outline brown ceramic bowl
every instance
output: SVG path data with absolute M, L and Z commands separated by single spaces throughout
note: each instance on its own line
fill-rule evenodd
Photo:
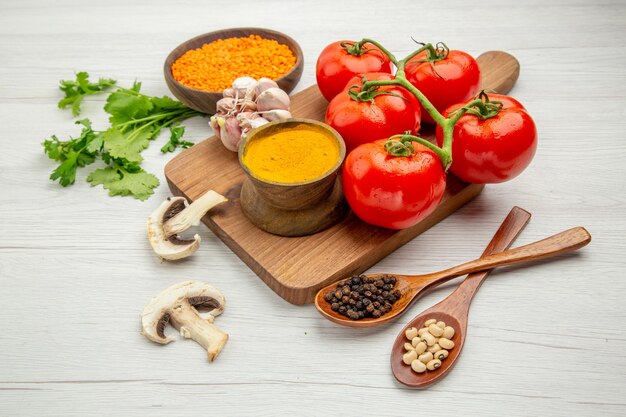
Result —
M 174 79 L 171 69 L 173 63 L 185 53 L 190 50 L 195 49 L 219 39 L 224 39 L 236 37 L 247 37 L 251 35 L 258 35 L 266 39 L 271 39 L 288 46 L 296 58 L 296 63 L 288 73 L 276 80 L 280 88 L 289 93 L 293 90 L 300 79 L 303 71 L 303 53 L 298 43 L 290 37 L 282 33 L 268 29 L 250 28 L 237 28 L 225 29 L 200 35 L 181 44 L 170 53 L 166 59 L 164 66 L 164 73 L 166 84 L 174 96 L 188 107 L 207 114 L 214 114 L 216 110 L 216 102 L 222 98 L 222 91 L 208 91 L 187 87 Z
M 240 203 L 243 212 L 254 225 L 268 232 L 283 236 L 299 236 L 308 235 L 326 229 L 341 220 L 349 210 L 343 194 L 339 174 L 346 152 L 345 144 L 342 138 L 333 128 L 319 121 L 307 119 L 288 119 L 267 124 L 253 130 L 249 136 L 239 146 L 239 162 L 246 175 L 242 188 Z M 283 129 L 305 124 L 319 130 L 334 138 L 339 146 L 339 157 L 333 167 L 320 177 L 304 182 L 283 183 L 266 180 L 255 175 L 243 162 L 246 146 L 257 138 L 271 135 Z

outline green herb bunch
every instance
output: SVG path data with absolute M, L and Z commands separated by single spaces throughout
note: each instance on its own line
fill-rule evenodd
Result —
M 186 148 L 194 144 L 182 139 L 185 129 L 180 123 L 186 119 L 203 114 L 187 107 L 181 103 L 166 96 L 154 97 L 140 93 L 141 83 L 135 82 L 130 89 L 119 87 L 114 79 L 101 79 L 96 83 L 89 82 L 89 75 L 85 72 L 78 72 L 75 80 L 62 80 L 59 87 L 66 95 L 58 104 L 59 109 L 71 106 L 73 115 L 77 117 L 80 113 L 80 104 L 85 96 L 99 93 L 109 89 L 116 89 L 108 96 L 104 109 L 109 115 L 110 127 L 103 131 L 94 131 L 90 119 L 81 119 L 75 123 L 83 127 L 80 136 L 62 142 L 54 135 L 43 143 L 44 149 L 49 158 L 60 163 L 50 176 L 50 180 L 57 181 L 63 186 L 74 184 L 77 169 L 92 164 L 99 158 L 108 166 L 91 171 L 86 180 L 93 186 L 101 185 L 109 191 L 109 195 L 130 195 L 140 200 L 146 200 L 160 183 L 157 177 L 141 168 L 142 157 L 141 152 L 149 146 L 150 141 L 155 140 L 165 127 L 170 130 L 170 140 L 160 149 L 163 153 L 172 152 L 179 147 Z

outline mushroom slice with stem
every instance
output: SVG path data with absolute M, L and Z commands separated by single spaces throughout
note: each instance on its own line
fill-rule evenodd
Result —
M 214 190 L 210 190 L 189 205 L 184 197 L 173 197 L 166 200 L 149 216 L 147 224 L 148 236 L 152 249 L 164 260 L 177 260 L 189 256 L 198 249 L 201 239 L 197 233 L 192 239 L 180 239 L 178 234 L 193 226 L 198 225 L 203 216 L 213 207 L 228 200 Z
M 228 335 L 213 324 L 214 319 L 224 311 L 225 299 L 219 290 L 207 283 L 199 281 L 186 281 L 171 286 L 164 290 L 152 299 L 146 306 L 141 314 L 142 326 L 142 334 L 150 340 L 162 344 L 166 344 L 174 340 L 173 336 L 165 337 L 164 328 L 170 323 L 177 329 L 184 338 L 191 338 L 207 350 L 208 360 L 213 361 L 218 355 L 228 339 Z M 210 310 L 202 316 L 197 310 L 201 308 Z

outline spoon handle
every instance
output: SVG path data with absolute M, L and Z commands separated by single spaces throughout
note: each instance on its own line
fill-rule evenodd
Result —
M 590 242 L 591 236 L 587 230 L 583 227 L 575 227 L 539 241 L 499 253 L 491 255 L 475 260 L 435 273 L 437 280 L 449 278 L 506 265 L 538 260 L 558 255 L 581 248 Z
M 448 311 L 456 317 L 461 325 L 461 329 L 465 329 L 467 324 L 467 316 L 470 304 L 476 292 L 489 274 L 491 270 L 484 270 L 469 274 L 453 292 L 443 300 L 429 309 L 433 311 Z M 483 253 L 481 257 L 485 257 L 494 254 L 499 253 L 507 249 L 522 231 L 529 221 L 531 217 L 530 213 L 520 207 L 514 206 L 502 223 Z

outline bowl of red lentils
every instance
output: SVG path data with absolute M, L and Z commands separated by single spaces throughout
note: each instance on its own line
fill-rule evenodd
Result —
M 164 65 L 164 75 L 168 87 L 175 97 L 189 107 L 208 114 L 213 114 L 216 110 L 216 102 L 223 97 L 223 90 L 231 87 L 233 81 L 242 76 L 248 76 L 257 79 L 264 77 L 274 79 L 281 89 L 289 93 L 293 90 L 301 77 L 303 69 L 303 53 L 297 42 L 283 33 L 263 28 L 231 28 L 203 34 L 184 42 L 172 51 L 167 58 Z

